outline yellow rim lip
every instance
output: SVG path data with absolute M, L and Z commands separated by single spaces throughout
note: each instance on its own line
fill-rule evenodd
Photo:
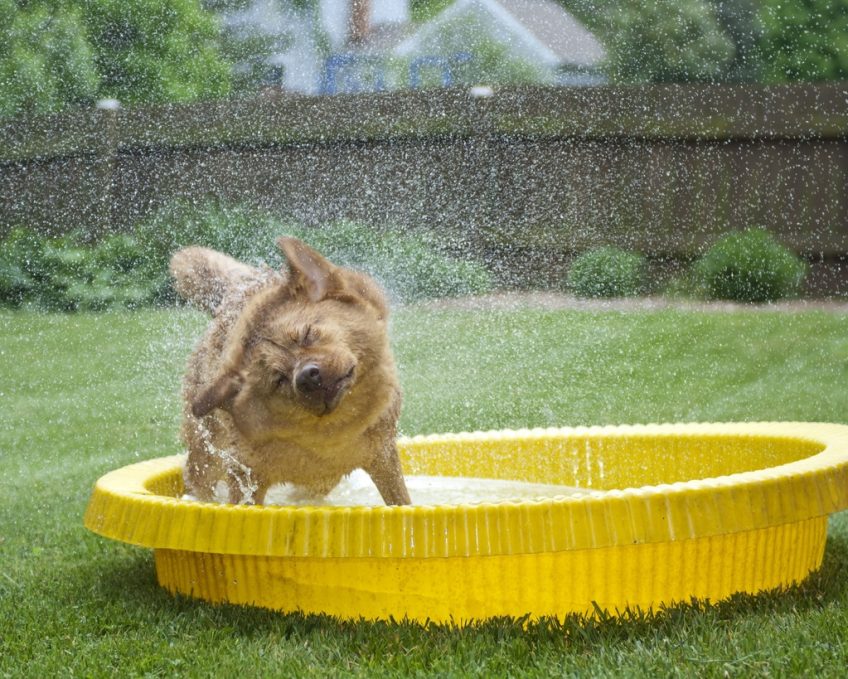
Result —
M 172 456 L 138 463 L 107 473 L 97 481 L 85 517 L 85 527 L 103 536 L 146 547 L 226 554 L 284 557 L 354 558 L 359 557 L 426 558 L 520 554 L 685 540 L 780 525 L 838 512 L 848 507 L 848 426 L 823 423 L 761 422 L 743 423 L 628 425 L 440 434 L 401 439 L 399 444 L 561 436 L 681 436 L 722 435 L 796 439 L 824 446 L 820 453 L 783 465 L 717 477 L 619 490 L 593 490 L 578 496 L 475 504 L 399 507 L 314 507 L 246 506 L 192 502 L 155 494 L 147 489 L 152 480 L 181 468 L 184 456 Z

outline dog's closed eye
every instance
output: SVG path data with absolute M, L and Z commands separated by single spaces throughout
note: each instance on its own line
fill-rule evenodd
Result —
M 287 353 L 289 352 L 289 347 L 269 337 L 264 336 L 260 336 L 258 339 L 261 341 L 267 342 L 273 345 Z
M 299 346 L 303 348 L 307 348 L 314 345 L 319 339 L 319 334 L 313 325 L 305 325 L 300 331 L 294 339 Z

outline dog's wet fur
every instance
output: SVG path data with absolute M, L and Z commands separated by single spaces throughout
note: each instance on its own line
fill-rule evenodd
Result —
M 395 444 L 401 395 L 387 333 L 388 305 L 382 289 L 368 275 L 335 265 L 301 241 L 284 237 L 277 241 L 289 265 L 285 273 L 256 269 L 218 252 L 200 247 L 188 247 L 173 254 L 170 267 L 178 295 L 212 314 L 211 324 L 189 360 L 184 382 L 183 440 L 188 450 L 184 476 L 186 493 L 207 501 L 213 501 L 218 483 L 225 480 L 230 502 L 261 504 L 270 485 L 287 482 L 318 498 L 333 489 L 344 476 L 359 467 L 367 471 L 387 505 L 410 503 Z

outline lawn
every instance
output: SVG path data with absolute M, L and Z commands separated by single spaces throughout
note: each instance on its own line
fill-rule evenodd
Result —
M 320 616 L 287 615 L 173 598 L 156 586 L 151 553 L 88 534 L 80 522 L 94 480 L 105 471 L 136 460 L 178 452 L 178 392 L 181 367 L 205 320 L 188 311 L 163 310 L 95 315 L 50 315 L 0 311 L 0 676 L 393 676 L 424 675 L 635 676 L 702 675 L 842 677 L 848 662 L 848 512 L 832 518 L 823 569 L 789 593 L 737 598 L 717 606 L 686 606 L 626 619 L 532 623 L 501 619 L 466 629 L 405 623 L 343 623 Z M 804 420 L 848 422 L 848 315 L 828 312 L 596 311 L 455 311 L 410 307 L 396 312 L 392 331 L 406 397 L 401 426 L 403 434 L 511 427 L 663 421 Z

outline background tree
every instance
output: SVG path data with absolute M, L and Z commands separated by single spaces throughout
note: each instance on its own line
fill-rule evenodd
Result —
M 735 50 L 733 58 L 727 65 L 718 79 L 725 82 L 755 82 L 761 79 L 763 69 L 761 55 L 759 51 L 759 42 L 762 36 L 763 28 L 759 16 L 760 0 L 707 0 L 708 5 L 714 10 L 719 27 L 732 42 Z
M 848 78 L 848 0 L 763 0 L 760 15 L 763 27 L 763 34 L 760 43 L 765 82 L 840 80 Z
M 448 6 L 452 4 L 453 0 L 410 0 L 410 9 L 413 21 L 419 22 L 431 19 Z
M 89 41 L 85 25 L 77 8 L 50 7 L 46 4 L 31 3 L 22 7 L 14 0 L 0 0 L 0 115 L 7 116 L 19 113 L 36 114 L 59 110 L 68 105 L 77 105 L 92 101 L 96 95 L 100 80 L 95 61 L 95 52 Z
M 218 44 L 219 30 L 215 16 L 202 8 L 197 0 L 0 0 L 0 115 L 52 112 L 89 103 L 98 98 L 116 98 L 126 105 L 149 103 L 180 102 L 226 95 L 230 88 L 230 65 L 221 55 Z
M 848 0 L 658 0 L 654 2 L 634 0 L 557 0 L 595 32 L 605 45 L 609 54 L 608 73 L 613 81 L 632 82 L 706 81 L 721 82 L 784 82 L 800 80 L 813 81 L 848 79 Z
M 713 8 L 701 0 L 656 0 L 650 3 L 639 0 L 573 0 L 574 10 L 599 37 L 605 45 L 608 55 L 607 72 L 612 81 L 629 83 L 650 82 L 683 82 L 719 80 L 732 64 L 736 53 L 733 42 L 721 26 Z M 563 0 L 563 4 L 568 6 L 572 0 Z
M 215 16 L 201 7 L 199 0 L 68 0 L 80 5 L 97 55 L 96 62 L 102 79 L 99 95 L 116 98 L 127 104 L 173 102 L 179 102 L 223 96 L 229 92 L 230 65 L 221 58 L 218 46 L 219 28 Z
M 220 49 L 223 56 L 232 66 L 231 77 L 232 94 L 242 95 L 254 93 L 269 82 L 271 71 L 269 60 L 275 53 L 284 52 L 290 45 L 290 35 L 279 35 L 274 31 L 268 31 L 256 26 L 246 29 L 241 26 L 232 26 L 223 21 L 219 36 Z M 254 0 L 202 0 L 203 7 L 219 16 L 247 9 Z M 316 10 L 314 4 L 317 0 L 280 0 L 289 2 L 297 11 Z
M 437 33 L 431 34 L 419 44 L 416 52 L 410 60 L 404 60 L 403 70 L 409 74 L 411 59 L 436 55 L 450 55 L 450 65 L 451 83 L 456 86 L 481 84 L 496 85 L 553 82 L 554 72 L 533 61 L 516 55 L 504 40 L 493 36 L 485 22 L 481 22 L 476 16 L 459 16 L 445 22 Z M 442 86 L 442 65 L 423 70 L 418 87 Z M 399 82 L 406 86 L 405 78 L 400 78 Z

